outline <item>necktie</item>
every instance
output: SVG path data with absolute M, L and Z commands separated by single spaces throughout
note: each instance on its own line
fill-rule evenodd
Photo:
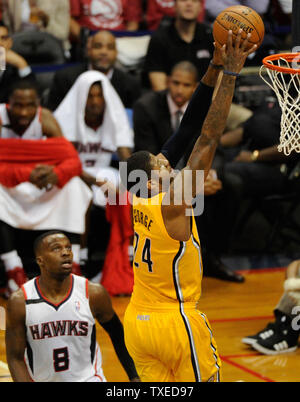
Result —
M 177 110 L 175 114 L 175 121 L 174 130 L 177 131 L 179 127 L 181 120 L 182 114 L 183 114 L 181 110 Z
M 183 113 L 181 110 L 177 110 L 177 112 L 175 114 L 176 120 L 175 118 L 175 123 L 174 130 L 177 131 L 180 125 L 181 120 Z M 185 164 L 184 155 L 180 160 L 176 166 L 176 169 L 180 170 L 184 168 Z

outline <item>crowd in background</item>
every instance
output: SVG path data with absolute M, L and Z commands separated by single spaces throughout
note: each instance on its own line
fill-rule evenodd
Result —
M 91 191 L 89 208 L 83 209 L 88 201 L 82 200 L 83 215 L 87 216 L 85 230 L 57 227 L 82 238 L 75 237 L 76 262 L 87 277 L 100 279 L 102 266 L 112 234 L 113 219 L 108 222 L 106 195 L 95 191 L 97 175 L 114 185 L 118 185 L 118 163 L 127 159 L 134 150 L 147 150 L 157 155 L 165 142 L 176 130 L 197 85 L 209 65 L 213 52 L 212 24 L 217 15 L 226 7 L 240 4 L 252 7 L 263 16 L 266 30 L 264 42 L 258 51 L 247 60 L 246 67 L 259 67 L 264 56 L 291 48 L 291 25 L 292 1 L 286 0 L 237 1 L 232 0 L 0 0 L 0 45 L 6 49 L 6 69 L 0 76 L 0 103 L 9 105 L 0 110 L 2 138 L 11 138 L 13 119 L 18 117 L 15 104 L 19 102 L 19 91 L 34 90 L 41 101 L 34 114 L 18 135 L 22 137 L 25 131 L 32 139 L 31 125 L 39 113 L 43 120 L 37 131 L 48 137 L 63 136 L 74 144 L 83 166 L 81 179 Z M 280 108 L 266 87 L 261 89 L 260 102 L 253 102 L 250 77 L 247 86 L 249 93 L 243 100 L 236 94 L 227 127 L 205 187 L 205 213 L 197 219 L 204 257 L 205 274 L 242 283 L 243 278 L 227 269 L 219 258 L 229 250 L 238 208 L 244 199 L 285 192 L 287 174 L 294 168 L 295 158 L 286 159 L 277 152 L 280 129 Z M 5 227 L 0 233 L 0 245 L 8 229 L 20 230 L 21 235 L 12 235 L 17 242 L 12 251 L 10 245 L 0 253 L 6 273 L 25 264 L 10 253 L 16 249 L 25 255 L 29 247 L 26 232 L 33 229 L 39 231 L 44 227 L 17 223 L 0 215 L 0 219 Z M 16 81 L 24 81 L 23 86 L 12 88 Z M 45 134 L 45 125 L 51 128 L 51 134 Z M 56 123 L 59 127 L 54 134 L 52 129 Z M 178 169 L 188 160 L 186 155 Z M 48 171 L 43 175 L 50 178 L 52 173 Z M 256 100 L 260 97 L 256 89 Z M 72 202 L 76 206 L 76 195 Z

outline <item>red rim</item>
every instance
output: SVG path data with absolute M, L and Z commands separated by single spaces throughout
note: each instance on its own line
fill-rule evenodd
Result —
M 282 54 L 276 54 L 269 56 L 268 56 L 263 59 L 263 63 L 266 68 L 284 73 L 295 74 L 300 74 L 300 67 L 297 69 L 279 66 L 278 65 L 274 65 L 268 62 L 279 60 L 280 58 L 284 59 L 288 62 L 292 62 L 295 61 L 296 55 L 297 55 L 298 62 L 300 62 L 300 53 L 284 53 Z

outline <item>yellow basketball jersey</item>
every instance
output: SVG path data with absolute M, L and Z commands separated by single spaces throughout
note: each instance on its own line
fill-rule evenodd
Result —
M 165 193 L 161 193 L 149 199 L 145 199 L 134 196 L 133 201 L 134 245 L 134 260 L 133 264 L 134 274 L 134 288 L 131 301 L 136 307 L 151 308 L 151 310 L 169 308 L 178 308 L 178 303 L 185 303 L 195 307 L 201 295 L 202 267 L 200 244 L 194 217 L 192 217 L 192 233 L 190 239 L 185 242 L 172 239 L 167 232 L 162 216 L 161 205 Z

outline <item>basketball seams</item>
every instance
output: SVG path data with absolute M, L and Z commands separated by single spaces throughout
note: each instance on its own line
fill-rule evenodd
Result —
M 248 23 L 252 25 L 255 30 L 257 34 L 261 41 L 262 38 L 261 38 L 259 33 L 255 25 L 249 20 L 248 19 L 248 18 L 243 16 L 244 19 L 248 21 Z M 238 13 L 234 11 L 229 11 L 233 14 L 237 14 L 240 18 L 242 16 Z M 260 21 L 257 20 L 255 15 L 253 14 L 254 17 L 257 23 L 259 23 L 261 25 Z M 225 13 L 225 10 L 224 11 Z
M 229 29 L 218 21 L 219 20 L 214 21 L 217 22 L 224 30 L 224 31 L 228 32 Z M 261 43 L 259 42 L 253 42 L 250 40 L 248 40 L 248 42 L 254 45 L 254 44 Z M 233 32 L 233 36 L 236 37 L 237 35 L 237 34 Z M 215 38 L 216 41 L 221 45 L 222 45 L 219 41 Z M 244 38 L 243 40 L 245 40 Z
M 230 10 L 226 11 L 225 9 L 221 14 L 219 14 L 215 21 L 216 24 L 216 21 L 219 25 L 227 31 L 228 31 L 228 27 L 226 26 L 221 22 L 220 21 L 224 14 L 225 13 L 235 14 L 239 17 L 238 21 L 242 22 L 243 21 L 240 21 L 241 16 L 254 30 L 257 35 L 258 39 L 258 41 L 257 42 L 249 41 L 249 42 L 254 44 L 259 43 L 263 40 L 263 38 L 260 34 L 257 28 L 254 24 L 253 22 L 252 22 L 247 18 L 243 16 L 242 16 L 237 12 Z M 253 14 L 254 17 L 256 22 L 263 26 L 263 22 L 258 20 L 257 19 L 255 15 Z M 236 37 L 237 34 L 233 32 L 233 36 L 234 34 Z

